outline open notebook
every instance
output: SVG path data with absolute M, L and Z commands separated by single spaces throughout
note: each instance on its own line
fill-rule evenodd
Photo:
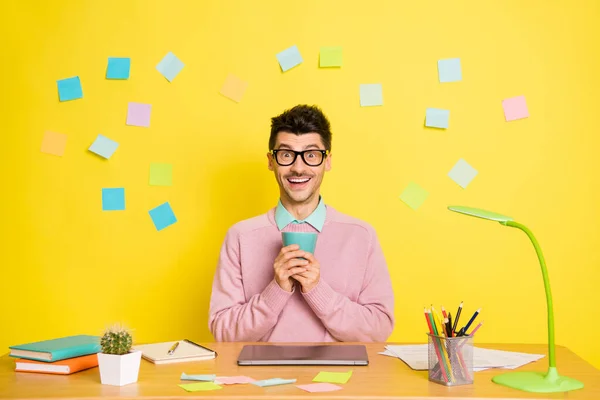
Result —
M 155 364 L 163 364 L 207 360 L 212 359 L 216 357 L 216 352 L 203 346 L 197 344 L 186 339 L 182 339 L 184 340 L 132 346 L 134 350 L 141 350 L 143 358 Z M 179 343 L 175 351 L 171 354 L 168 352 L 177 341 Z

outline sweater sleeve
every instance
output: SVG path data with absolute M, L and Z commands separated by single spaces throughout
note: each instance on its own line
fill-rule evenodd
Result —
M 385 342 L 392 332 L 394 325 L 394 296 L 389 274 L 383 252 L 374 231 L 372 231 L 367 260 L 367 266 L 360 293 L 356 302 L 337 292 L 326 282 L 321 278 L 319 283 L 308 292 L 302 294 L 311 308 L 320 319 L 332 336 L 341 341 L 350 342 Z
M 262 292 L 253 296 L 246 301 L 241 269 L 240 246 L 240 236 L 232 227 L 228 232 L 222 246 L 212 288 L 209 315 L 209 328 L 216 341 L 258 341 L 273 328 L 277 321 L 279 315 L 293 293 L 282 290 L 274 279 L 268 284 Z

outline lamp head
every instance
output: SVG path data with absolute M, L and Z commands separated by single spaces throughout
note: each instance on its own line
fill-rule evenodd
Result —
M 460 206 L 450 206 L 447 208 L 451 211 L 484 219 L 499 222 L 504 225 L 509 221 L 513 221 L 513 218 L 492 212 L 480 209 L 468 207 Z

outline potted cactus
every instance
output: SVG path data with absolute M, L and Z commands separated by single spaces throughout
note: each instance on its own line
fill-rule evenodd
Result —
M 101 381 L 102 384 L 118 386 L 123 386 L 132 383 L 137 382 L 142 352 L 141 351 L 131 350 L 132 344 L 132 337 L 130 332 L 125 328 L 119 325 L 114 325 L 106 330 L 101 338 L 101 352 L 97 354 L 98 358 Z

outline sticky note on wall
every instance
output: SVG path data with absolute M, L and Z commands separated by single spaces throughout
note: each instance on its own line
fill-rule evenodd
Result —
M 106 211 L 125 210 L 125 199 L 124 188 L 102 188 L 102 210 Z
M 325 46 L 320 48 L 319 63 L 319 67 L 342 67 L 342 46 Z
M 416 183 L 413 182 L 409 183 L 400 196 L 400 199 L 407 205 L 414 210 L 417 210 L 424 202 L 428 196 L 428 192 Z
M 68 78 L 57 81 L 57 86 L 59 95 L 59 99 L 61 102 L 66 101 L 82 98 L 83 96 L 82 88 L 80 78 L 77 76 Z
M 449 116 L 450 112 L 449 110 L 433 108 L 428 108 L 426 111 L 426 118 L 425 125 L 428 127 L 447 129 L 449 126 Z
M 226 97 L 230 98 L 236 102 L 240 102 L 244 93 L 245 93 L 248 83 L 235 76 L 236 75 L 229 74 L 226 79 L 221 89 L 220 93 Z
M 67 135 L 59 133 L 51 132 L 45 132 L 42 143 L 41 150 L 44 153 L 60 156 L 64 154 L 67 139 Z
M 129 78 L 130 72 L 130 58 L 125 58 L 109 57 L 108 62 L 106 74 L 106 78 L 108 79 L 125 80 Z
M 149 211 L 150 216 L 155 226 L 155 228 L 159 231 L 177 222 L 177 220 L 169 203 L 167 202 Z
M 173 169 L 172 164 L 164 163 L 151 163 L 150 168 L 150 175 L 149 184 L 155 186 L 172 186 L 172 175 Z
M 132 126 L 149 127 L 150 125 L 151 108 L 152 108 L 151 104 L 138 103 L 134 102 L 128 102 L 128 110 L 126 124 Z
M 375 106 L 379 106 L 383 105 L 382 84 L 360 84 L 360 104 L 362 107 Z
M 102 135 L 98 135 L 96 139 L 92 144 L 88 150 L 104 158 L 109 159 L 114 153 L 118 147 L 118 143 Z
M 438 71 L 439 79 L 440 83 L 462 81 L 462 73 L 461 62 L 459 58 L 453 58 L 451 59 L 443 59 L 438 61 Z
M 303 60 L 298 48 L 295 44 L 277 54 L 276 57 L 279 63 L 282 72 L 285 72 L 303 62 Z
M 156 67 L 156 68 L 169 82 L 173 81 L 176 76 L 180 73 L 184 66 L 184 63 L 179 59 L 171 52 L 169 52 L 163 58 Z
M 463 159 L 459 159 L 458 161 L 451 170 L 448 175 L 455 182 L 464 189 L 468 186 L 478 173 L 472 166 Z
M 505 99 L 502 103 L 506 121 L 510 121 L 527 118 L 529 114 L 525 98 L 525 95 L 516 97 Z

